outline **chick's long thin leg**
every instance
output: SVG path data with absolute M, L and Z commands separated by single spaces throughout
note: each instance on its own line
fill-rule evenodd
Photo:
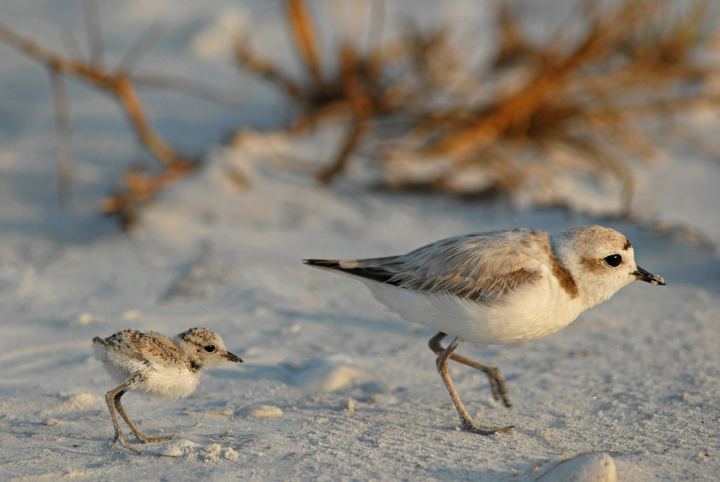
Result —
M 502 402 L 505 407 L 510 408 L 512 405 L 509 399 L 505 380 L 498 368 L 485 365 L 475 360 L 468 358 L 456 353 L 451 353 L 450 359 L 457 362 L 479 370 L 486 374 L 488 378 L 492 393 L 494 399 Z M 441 344 L 442 339 L 447 336 L 444 332 L 440 332 L 429 340 L 428 345 L 433 352 L 439 356 L 446 350 Z
M 120 428 L 116 413 L 117 409 L 115 402 L 116 398 L 120 393 L 120 396 L 127 391 L 130 386 L 130 380 L 107 392 L 106 393 L 105 397 L 111 416 L 113 425 L 115 432 L 110 448 L 112 452 L 118 440 L 122 446 L 136 453 L 140 453 L 139 449 L 138 449 L 129 443 Z
M 151 437 L 143 434 L 135 424 L 130 419 L 121 403 L 121 398 L 127 391 L 121 391 L 116 394 L 114 399 L 116 408 L 135 436 L 141 443 L 152 443 L 166 441 L 171 439 L 171 436 L 161 436 Z
M 513 426 L 499 427 L 485 426 L 474 423 L 471 417 L 460 399 L 455 386 L 449 374 L 448 367 L 448 362 L 451 356 L 461 343 L 460 339 L 456 337 L 441 354 L 439 354 L 436 360 L 437 369 L 448 391 L 458 413 L 460 417 L 462 429 L 464 430 L 483 435 L 491 435 L 497 432 L 505 432 L 511 430 Z

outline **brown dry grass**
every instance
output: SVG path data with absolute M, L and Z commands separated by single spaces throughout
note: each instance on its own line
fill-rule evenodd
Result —
M 273 84 L 289 98 L 299 112 L 291 131 L 298 133 L 304 132 L 326 118 L 340 116 L 349 118 L 347 133 L 333 159 L 326 168 L 317 174 L 318 180 L 326 184 L 344 170 L 351 155 L 361 144 L 366 134 L 370 120 L 389 115 L 404 102 L 407 89 L 395 82 L 389 82 L 384 73 L 385 66 L 397 57 L 398 48 L 377 48 L 372 44 L 363 48 L 347 39 L 340 41 L 334 53 L 339 67 L 335 73 L 321 62 L 322 54 L 318 39 L 318 28 L 306 3 L 302 0 L 288 0 L 286 4 L 286 16 L 289 34 L 306 77 L 302 79 L 293 79 L 279 68 L 253 51 L 247 39 L 236 43 L 235 56 L 240 66 Z M 370 8 L 369 29 L 372 33 L 383 19 L 383 2 L 373 1 Z
M 520 13 L 503 0 L 498 0 L 494 58 L 482 66 L 467 65 L 468 51 L 452 41 L 447 25 L 421 30 L 409 22 L 399 41 L 383 42 L 384 2 L 356 3 L 366 9 L 366 40 L 341 35 L 331 48 L 335 66 L 324 64 L 317 18 L 304 0 L 286 0 L 287 31 L 304 73 L 296 79 L 252 50 L 249 39 L 236 44 L 236 61 L 245 69 L 270 82 L 286 95 L 297 113 L 291 132 L 301 133 L 327 120 L 342 120 L 348 128 L 336 152 L 314 176 L 324 185 L 343 175 L 362 149 L 380 176 L 379 187 L 388 189 L 438 191 L 473 197 L 511 197 L 541 186 L 551 196 L 535 196 L 536 205 L 559 203 L 552 195 L 558 174 L 576 173 L 619 195 L 617 215 L 628 216 L 634 185 L 630 161 L 652 159 L 657 145 L 682 140 L 716 155 L 719 150 L 675 121 L 679 115 L 709 104 L 716 110 L 720 98 L 708 88 L 716 73 L 716 65 L 701 57 L 717 28 L 717 18 L 708 1 L 683 2 L 684 9 L 675 0 L 620 0 L 610 3 L 581 0 L 549 40 L 532 42 L 524 35 Z M 114 68 L 104 64 L 97 8 L 92 0 L 86 1 L 90 57 L 60 55 L 0 25 L 0 40 L 47 67 L 55 103 L 61 199 L 67 196 L 72 169 L 66 76 L 77 78 L 118 101 L 139 141 L 160 163 L 154 170 L 126 172 L 121 190 L 106 199 L 104 210 L 129 226 L 139 208 L 169 184 L 196 170 L 198 162 L 174 150 L 149 124 L 136 86 L 152 85 L 216 99 L 218 93 L 179 79 L 142 77 L 131 71 L 152 40 L 152 28 Z M 336 21 L 335 33 L 350 29 Z
M 295 130 L 304 129 L 330 117 L 347 119 L 348 131 L 339 151 L 316 176 L 320 182 L 328 183 L 345 170 L 354 153 L 361 147 L 370 147 L 383 178 L 381 184 L 392 189 L 436 190 L 471 196 L 508 196 L 534 183 L 546 184 L 550 190 L 557 173 L 578 172 L 602 183 L 619 185 L 619 213 L 627 214 L 635 185 L 628 161 L 653 158 L 658 140 L 642 123 L 647 119 L 677 133 L 676 116 L 701 105 L 717 106 L 720 99 L 705 89 L 717 67 L 697 58 L 717 25 L 707 2 L 698 1 L 682 8 L 673 0 L 627 0 L 610 4 L 582 1 L 547 42 L 533 43 L 524 36 L 519 13 L 505 2 L 499 1 L 496 57 L 479 71 L 457 60 L 468 56 L 449 41 L 447 31 L 441 27 L 429 33 L 410 28 L 399 43 L 364 50 L 346 40 L 335 46 L 341 68 L 336 77 L 328 77 L 320 63 L 319 29 L 304 0 L 288 0 L 287 16 L 290 35 L 307 76 L 296 81 L 242 44 L 236 49 L 240 65 L 272 81 L 300 108 Z M 468 185 L 468 177 L 479 173 L 484 181 Z M 393 126 L 391 139 L 385 133 L 388 119 Z M 418 167 L 426 173 L 417 176 Z M 435 162 L 437 169 L 426 169 Z
M 0 23 L 0 42 L 7 44 L 29 58 L 45 66 L 50 78 L 54 102 L 58 151 L 58 190 L 61 204 L 66 205 L 70 196 L 73 161 L 72 157 L 69 101 L 65 86 L 65 77 L 72 77 L 80 80 L 115 100 L 122 109 L 137 140 L 160 163 L 156 168 L 147 170 L 131 169 L 123 176 L 121 189 L 104 199 L 103 214 L 116 217 L 124 228 L 129 228 L 135 220 L 138 208 L 152 199 L 166 186 L 192 172 L 199 166 L 199 161 L 177 151 L 153 128 L 147 116 L 136 86 L 144 85 L 176 90 L 210 99 L 217 99 L 222 96 L 212 89 L 181 78 L 134 75 L 131 71 L 151 42 L 155 32 L 152 26 L 126 54 L 116 66 L 106 66 L 103 57 L 103 45 L 99 14 L 95 1 L 89 0 L 84 3 L 84 12 L 89 42 L 89 58 L 83 58 L 78 49 L 75 57 L 63 55 L 44 47 L 30 38 L 23 37 Z

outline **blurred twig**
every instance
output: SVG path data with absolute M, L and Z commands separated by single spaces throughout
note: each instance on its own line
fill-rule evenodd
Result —
M 79 60 L 66 58 L 43 47 L 31 40 L 19 36 L 0 23 L 0 41 L 13 47 L 29 57 L 44 64 L 48 69 L 56 75 L 69 75 L 84 81 L 115 98 L 125 111 L 126 115 L 134 130 L 139 141 L 165 166 L 186 162 L 183 156 L 172 150 L 161 136 L 157 135 L 146 119 L 142 104 L 137 94 L 132 78 L 123 72 L 112 72 L 92 64 L 86 64 Z
M 58 194 L 60 205 L 65 206 L 68 204 L 71 194 L 73 163 L 69 107 L 65 82 L 63 77 L 53 70 L 49 69 L 48 74 L 50 79 L 54 102 L 55 118 L 55 126 L 57 143 L 58 171 Z
M 310 128 L 326 118 L 347 118 L 347 131 L 338 151 L 325 168 L 316 173 L 317 179 L 324 184 L 330 182 L 345 169 L 351 156 L 361 144 L 367 133 L 371 120 L 376 117 L 386 115 L 398 105 L 403 94 L 402 90 L 388 85 L 382 71 L 387 60 L 387 46 L 377 44 L 381 34 L 384 6 L 382 1 L 376 0 L 369 10 L 369 29 L 375 37 L 369 37 L 364 48 L 346 40 L 340 40 L 335 51 L 339 67 L 333 73 L 331 68 L 323 68 L 318 40 L 319 32 L 305 0 L 286 0 L 286 14 L 289 34 L 307 78 L 297 80 L 292 78 L 276 65 L 251 50 L 247 40 L 237 43 L 235 51 L 236 59 L 242 68 L 270 82 L 286 95 L 299 109 L 301 113 L 293 122 L 293 132 L 298 133 Z
M 137 85 L 143 85 L 173 89 L 227 104 L 228 98 L 208 87 L 188 80 L 164 76 L 131 76 L 128 70 L 134 66 L 150 44 L 157 29 L 151 27 L 123 58 L 117 68 L 111 70 L 104 65 L 100 21 L 95 2 L 88 0 L 85 4 L 85 17 L 90 47 L 90 60 L 68 57 L 54 52 L 27 38 L 21 36 L 0 23 L 0 42 L 10 45 L 23 54 L 45 66 L 50 76 L 55 108 L 56 129 L 58 144 L 59 195 L 62 203 L 66 201 L 69 194 L 72 163 L 69 105 L 65 88 L 65 76 L 77 78 L 116 100 L 121 107 L 139 143 L 145 147 L 160 164 L 159 169 L 152 172 L 141 172 L 133 169 L 123 177 L 124 189 L 108 197 L 104 204 L 104 213 L 119 217 L 124 227 L 128 227 L 135 218 L 137 208 L 148 201 L 169 184 L 193 171 L 199 164 L 197 160 L 186 156 L 173 149 L 148 121 L 143 104 L 137 92 Z M 80 50 L 73 46 L 72 50 Z
M 287 14 L 294 42 L 293 43 L 304 66 L 313 80 L 318 85 L 323 85 L 323 79 L 320 61 L 320 53 L 311 14 L 309 12 L 309 8 L 303 0 L 288 0 L 287 4 L 288 14 Z
M 124 189 L 107 196 L 103 205 L 103 212 L 118 218 L 122 226 L 126 229 L 131 228 L 137 220 L 138 208 L 154 198 L 157 194 L 169 185 L 193 172 L 199 164 L 191 162 L 184 162 L 171 165 L 157 173 L 151 173 L 138 169 L 131 169 L 124 173 L 123 178 Z

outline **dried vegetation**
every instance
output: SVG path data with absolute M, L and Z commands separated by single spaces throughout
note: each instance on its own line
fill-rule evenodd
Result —
M 349 127 L 337 153 L 316 176 L 321 183 L 328 183 L 344 172 L 361 148 L 378 174 L 383 188 L 439 191 L 474 197 L 496 197 L 536 189 L 535 203 L 556 204 L 554 180 L 570 172 L 586 177 L 600 187 L 615 186 L 607 192 L 619 193 L 617 213 L 627 216 L 634 187 L 629 161 L 653 159 L 659 138 L 691 137 L 676 119 L 697 106 L 717 106 L 720 98 L 708 88 L 716 73 L 716 65 L 700 57 L 717 25 L 707 2 L 681 3 L 668 0 L 630 0 L 612 3 L 585 1 L 575 6 L 549 40 L 531 41 L 523 32 L 520 12 L 504 1 L 498 2 L 494 56 L 482 65 L 470 65 L 460 60 L 470 56 L 451 41 L 447 27 L 425 32 L 409 27 L 399 41 L 362 48 L 349 40 L 340 40 L 334 48 L 339 67 L 334 74 L 320 62 L 319 27 L 304 0 L 287 0 L 287 19 L 290 35 L 306 75 L 296 81 L 241 42 L 235 52 L 240 66 L 261 76 L 285 93 L 298 112 L 293 131 L 298 133 L 327 120 L 343 120 Z M 378 24 L 382 23 L 383 2 L 375 1 L 368 15 L 369 38 L 379 39 Z
M 297 79 L 255 51 L 248 36 L 236 44 L 234 54 L 241 68 L 267 81 L 284 94 L 296 115 L 290 132 L 300 135 L 326 121 L 341 122 L 346 130 L 336 152 L 314 175 L 324 185 L 347 173 L 351 163 L 362 162 L 377 175 L 377 188 L 400 190 L 437 191 L 475 198 L 504 198 L 525 194 L 536 205 L 564 205 L 558 194 L 558 180 L 572 174 L 592 183 L 599 191 L 617 197 L 616 217 L 632 217 L 629 208 L 635 185 L 629 162 L 652 159 L 659 143 L 664 148 L 679 140 L 717 156 L 719 150 L 684 126 L 682 115 L 698 107 L 717 109 L 720 98 L 711 83 L 718 80 L 711 45 L 718 20 L 709 1 L 681 2 L 670 0 L 618 0 L 614 2 L 579 1 L 549 37 L 531 41 L 521 23 L 523 12 L 506 0 L 482 4 L 496 7 L 496 28 L 489 44 L 494 49 L 482 63 L 472 63 L 467 41 L 455 42 L 447 25 L 419 28 L 409 21 L 396 41 L 383 41 L 385 6 L 382 0 L 352 3 L 364 25 L 365 38 L 339 33 L 358 30 L 334 21 L 335 40 L 324 53 L 319 17 L 304 0 L 285 1 L 287 31 L 303 73 Z M 122 189 L 106 198 L 104 211 L 130 226 L 138 207 L 153 198 L 163 187 L 196 170 L 199 162 L 175 150 L 149 125 L 137 89 L 138 84 L 179 90 L 216 99 L 220 94 L 181 79 L 141 77 L 132 70 L 152 42 L 153 28 L 112 68 L 103 63 L 100 24 L 94 0 L 84 3 L 90 55 L 65 56 L 54 52 L 0 25 L 0 40 L 46 66 L 52 84 L 55 103 L 61 200 L 67 196 L 72 169 L 66 76 L 80 79 L 119 102 L 138 140 L 158 162 L 156 168 L 126 172 Z
M 152 44 L 157 32 L 152 25 L 114 67 L 105 63 L 101 25 L 97 5 L 93 0 L 87 0 L 84 4 L 84 15 L 88 41 L 88 55 L 84 56 L 73 38 L 73 55 L 60 54 L 44 47 L 32 39 L 23 37 L 0 23 L 0 41 L 46 67 L 51 83 L 54 102 L 58 150 L 58 190 L 61 204 L 66 204 L 70 195 L 73 165 L 69 105 L 65 79 L 71 77 L 82 81 L 115 100 L 123 111 L 139 143 L 158 161 L 158 165 L 147 169 L 131 168 L 123 176 L 121 189 L 105 198 L 102 211 L 107 215 L 117 217 L 123 226 L 127 228 L 134 222 L 138 208 L 150 200 L 167 185 L 194 171 L 199 165 L 199 161 L 176 150 L 156 131 L 148 120 L 137 87 L 144 86 L 176 90 L 209 99 L 227 101 L 224 97 L 212 89 L 181 78 L 136 75 L 133 71 L 142 56 Z

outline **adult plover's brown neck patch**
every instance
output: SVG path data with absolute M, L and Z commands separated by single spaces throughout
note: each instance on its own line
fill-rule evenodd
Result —
M 560 285 L 565 292 L 572 298 L 576 298 L 579 293 L 578 287 L 570 271 L 564 266 L 562 264 L 559 259 L 552 250 L 550 253 L 550 259 L 553 275 L 557 278 Z

